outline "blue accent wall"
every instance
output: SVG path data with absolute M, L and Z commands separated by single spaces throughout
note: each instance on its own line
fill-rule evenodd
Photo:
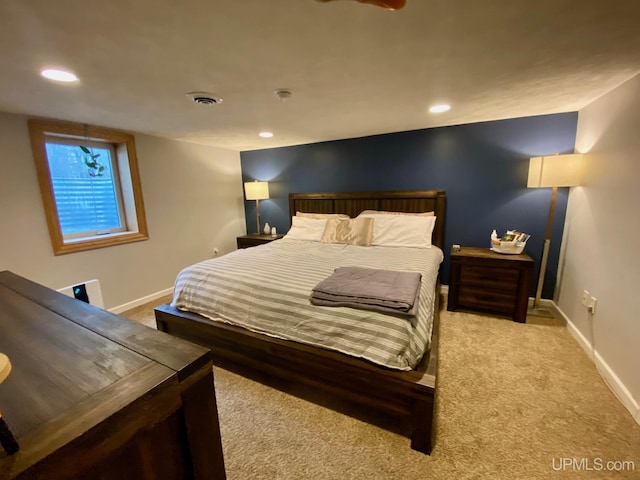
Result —
M 288 194 L 304 192 L 350 192 L 376 190 L 444 189 L 447 193 L 447 212 L 445 240 L 445 263 L 442 270 L 444 284 L 448 284 L 448 255 L 452 244 L 488 247 L 492 228 L 501 234 L 508 229 L 517 229 L 531 234 L 526 251 L 536 262 L 531 295 L 535 289 L 552 189 L 530 189 L 526 188 L 529 157 L 561 153 L 574 153 L 578 113 L 573 112 L 420 130 L 296 146 L 241 152 L 242 181 L 269 181 L 270 199 L 260 201 L 261 221 L 277 227 L 278 232 L 286 232 L 290 226 L 288 214 Z M 543 294 L 543 298 L 552 298 L 555 282 L 567 201 L 568 188 L 560 188 L 557 199 L 550 253 Z M 255 202 L 245 202 L 247 232 L 256 232 Z

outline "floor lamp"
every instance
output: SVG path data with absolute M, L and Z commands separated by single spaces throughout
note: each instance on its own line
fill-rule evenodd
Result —
M 245 182 L 244 187 L 246 200 L 256 200 L 256 214 L 257 234 L 260 234 L 260 222 L 259 201 L 263 199 L 269 199 L 269 189 L 268 182 L 261 182 L 257 180 L 253 182 Z
M 536 293 L 534 300 L 533 309 L 529 312 L 535 315 L 550 317 L 554 316 L 547 310 L 540 308 L 540 303 L 547 265 L 557 193 L 558 187 L 568 187 L 580 185 L 582 173 L 582 154 L 566 154 L 531 158 L 529 166 L 528 183 L 527 188 L 552 188 L 551 199 L 545 234 L 544 244 Z

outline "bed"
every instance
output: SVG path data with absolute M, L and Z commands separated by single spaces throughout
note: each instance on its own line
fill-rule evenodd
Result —
M 393 369 L 382 365 L 377 359 L 366 355 L 356 356 L 306 343 L 301 343 L 284 338 L 280 335 L 267 335 L 249 326 L 242 327 L 223 321 L 216 321 L 194 312 L 182 310 L 168 304 L 157 307 L 155 312 L 158 329 L 209 347 L 213 351 L 214 362 L 222 366 L 236 365 L 247 370 L 306 384 L 325 392 L 402 419 L 410 424 L 411 448 L 429 454 L 432 447 L 436 385 L 439 309 L 439 278 L 436 274 L 433 284 L 433 301 L 427 349 L 415 362 L 415 367 L 402 369 L 402 364 Z M 373 210 L 416 213 L 434 211 L 436 220 L 432 236 L 432 245 L 443 248 L 446 196 L 443 190 L 424 191 L 363 192 L 353 193 L 309 193 L 289 194 L 289 209 L 292 218 L 296 212 L 339 213 L 355 217 L 365 210 Z M 267 245 L 253 249 L 267 249 Z M 271 243 L 285 242 L 286 238 Z

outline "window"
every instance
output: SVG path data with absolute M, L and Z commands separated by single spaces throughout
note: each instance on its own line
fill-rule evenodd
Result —
M 143 240 L 148 238 L 133 135 L 92 126 L 49 121 L 29 120 L 29 128 L 35 162 L 54 254 L 58 255 Z

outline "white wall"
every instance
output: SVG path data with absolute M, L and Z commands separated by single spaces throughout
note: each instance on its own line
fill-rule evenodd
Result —
M 639 423 L 638 402 L 640 398 L 640 316 L 639 312 L 640 290 L 640 250 L 637 245 L 640 234 L 639 194 L 640 180 L 640 76 L 636 76 L 616 89 L 597 100 L 579 112 L 577 131 L 576 151 L 586 153 L 587 170 L 584 186 L 573 188 L 569 196 L 563 245 L 564 254 L 563 271 L 557 294 L 557 304 L 570 321 L 569 327 L 594 355 L 594 359 L 605 379 Z M 598 299 L 595 315 L 590 316 L 581 304 L 581 294 L 585 289 Z
M 53 255 L 40 195 L 28 134 L 27 117 L 0 112 L 0 270 L 9 270 L 55 289 L 95 278 L 100 280 L 106 308 L 114 308 L 170 288 L 179 270 L 188 265 L 211 257 L 213 247 L 218 247 L 221 254 L 235 250 L 235 236 L 246 233 L 239 152 L 143 135 L 135 136 L 149 236 L 147 241 L 58 256 Z

